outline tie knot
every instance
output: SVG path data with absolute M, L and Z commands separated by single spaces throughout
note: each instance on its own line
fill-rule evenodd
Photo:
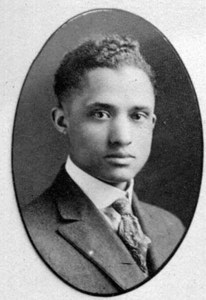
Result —
M 113 202 L 112 206 L 120 215 L 129 214 L 131 213 L 131 209 L 129 200 L 126 198 L 121 198 L 119 199 L 118 199 L 114 202 Z

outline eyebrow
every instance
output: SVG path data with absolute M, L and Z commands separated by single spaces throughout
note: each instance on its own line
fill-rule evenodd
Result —
M 105 109 L 110 109 L 114 108 L 114 106 L 106 103 L 96 102 L 94 103 L 89 104 L 85 107 L 87 108 L 90 109 L 100 108 Z
M 98 102 L 93 102 L 95 103 L 88 104 L 86 108 L 91 109 L 100 108 L 109 110 L 107 109 L 115 109 L 115 106 L 110 104 Z M 134 110 L 138 111 L 145 110 L 149 110 L 151 109 L 147 106 L 135 106 L 131 109 Z

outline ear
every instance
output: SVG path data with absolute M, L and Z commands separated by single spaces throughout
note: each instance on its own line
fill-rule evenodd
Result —
M 153 114 L 152 119 L 153 127 L 154 129 L 157 119 L 157 118 L 155 114 Z
M 51 110 L 51 115 L 52 121 L 55 127 L 59 132 L 63 134 L 67 134 L 68 127 L 69 125 L 68 121 L 65 116 L 65 114 L 63 108 L 55 107 Z

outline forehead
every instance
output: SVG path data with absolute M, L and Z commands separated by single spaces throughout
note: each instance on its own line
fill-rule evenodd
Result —
M 105 86 L 114 88 L 117 84 L 118 85 L 120 80 L 124 80 L 128 85 L 129 83 L 130 87 L 135 86 L 135 83 L 141 84 L 148 83 L 152 86 L 152 85 L 148 76 L 145 72 L 137 67 L 133 66 L 129 66 L 125 65 L 127 66 L 122 66 L 114 69 L 105 67 L 103 68 L 97 68 L 86 73 L 85 77 L 87 81 L 87 82 L 91 87 L 96 86 L 103 88 Z
M 117 69 L 102 68 L 98 68 L 87 72 L 84 78 L 82 88 L 80 94 L 74 95 L 74 105 L 86 105 L 97 102 L 110 104 L 114 106 L 122 105 L 127 106 L 146 106 L 153 107 L 155 98 L 154 93 L 153 87 L 149 78 L 147 74 L 142 70 L 136 67 L 130 66 L 124 66 Z

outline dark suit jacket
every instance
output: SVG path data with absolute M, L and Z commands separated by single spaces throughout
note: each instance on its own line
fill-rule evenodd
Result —
M 63 167 L 56 179 L 50 188 L 44 192 L 41 196 L 29 204 L 23 211 L 23 216 L 27 230 L 35 246 L 42 257 L 51 268 L 65 281 L 71 285 L 87 293 L 109 295 L 121 293 L 136 286 L 145 280 L 142 273 L 125 246 L 117 235 L 110 227 L 104 218 L 92 202 L 72 180 L 68 175 Z M 151 277 L 169 257 L 179 242 L 183 234 L 184 230 L 180 221 L 171 214 L 157 207 L 138 201 L 134 194 L 132 203 L 134 213 L 139 219 L 144 231 L 152 240 L 152 244 L 148 253 L 148 264 L 149 270 Z

